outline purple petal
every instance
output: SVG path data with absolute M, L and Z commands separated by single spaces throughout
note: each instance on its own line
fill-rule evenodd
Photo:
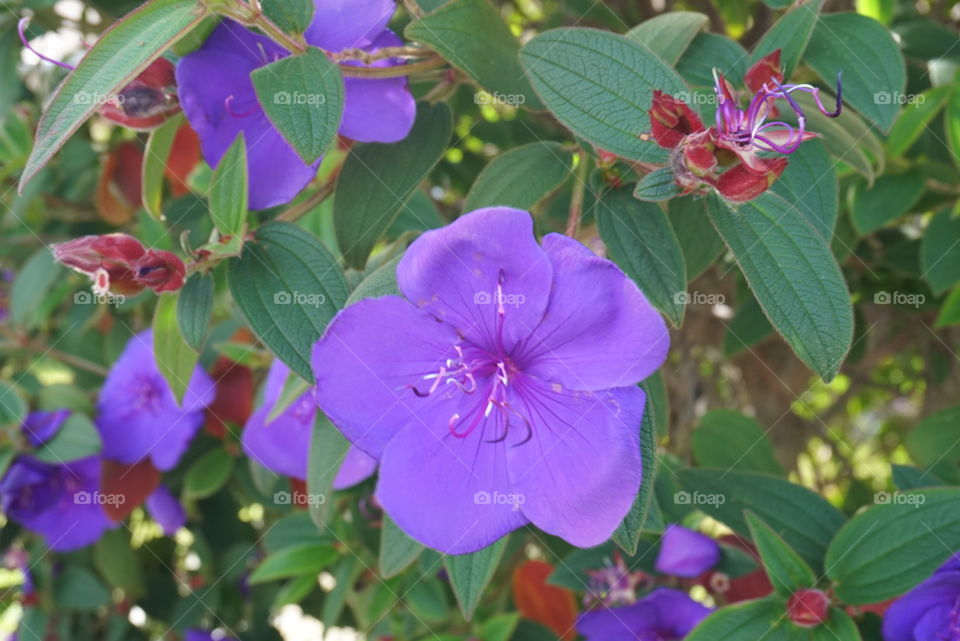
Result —
M 942 605 L 928 609 L 920 618 L 913 630 L 912 641 L 942 641 L 953 638 L 950 633 L 956 631 L 952 629 L 952 621 L 954 608 L 948 605 Z
M 423 376 L 437 371 L 449 359 L 455 356 L 456 331 L 449 325 L 438 322 L 428 314 L 417 309 L 399 297 L 387 297 L 363 300 L 340 312 L 332 321 L 324 335 L 313 347 L 312 364 L 316 380 L 315 397 L 317 404 L 352 443 L 374 458 L 379 458 L 387 442 L 422 412 L 429 399 L 419 398 L 410 387 L 424 383 Z M 442 417 L 444 430 L 449 413 Z
M 507 351 L 521 339 L 526 337 L 542 318 L 549 299 L 553 267 L 533 235 L 532 217 L 525 211 L 503 207 L 481 209 L 465 215 L 446 227 L 424 233 L 409 248 L 397 268 L 398 285 L 410 301 L 439 319 L 452 324 L 470 341 L 493 352 Z M 502 308 L 504 321 L 500 322 L 498 313 Z
M 715 565 L 720 559 L 720 549 L 717 543 L 710 537 L 675 524 L 671 524 L 667 527 L 662 538 L 659 552 L 656 560 L 655 567 L 658 572 L 686 578 L 695 578 Z
M 213 399 L 215 393 L 214 382 L 197 366 L 188 384 L 182 407 L 178 405 L 169 386 L 157 368 L 152 347 L 153 340 L 151 330 L 132 337 L 111 370 L 100 393 L 96 424 L 102 436 L 104 457 L 124 463 L 135 463 L 149 455 L 157 469 L 166 470 L 174 467 L 204 420 L 204 409 Z
M 347 452 L 335 478 L 332 487 L 337 490 L 346 489 L 363 481 L 373 475 L 377 467 L 377 461 L 356 447 L 350 447 Z
M 62 425 L 72 412 L 66 408 L 54 411 L 36 411 L 29 414 L 26 418 L 22 427 L 25 434 L 31 445 L 38 447 L 56 435 Z
M 331 52 L 337 52 L 351 48 L 364 48 L 374 41 L 385 28 L 396 9 L 395 0 L 316 0 L 314 19 L 304 35 L 308 43 Z
M 180 502 L 172 495 L 167 487 L 161 484 L 154 491 L 146 500 L 146 506 L 151 516 L 161 527 L 166 536 L 173 536 L 177 530 L 186 524 L 186 514 Z
M 278 474 L 289 476 L 302 480 L 306 480 L 310 441 L 317 409 L 311 393 L 305 392 L 272 421 L 267 420 L 281 394 L 289 369 L 277 358 L 270 368 L 265 385 L 263 405 L 250 416 L 243 430 L 242 439 L 243 449 L 251 459 Z
M 407 136 L 413 124 L 416 113 L 416 102 L 409 89 L 406 77 L 384 79 L 344 78 L 345 90 L 344 109 L 339 131 L 341 135 L 362 142 L 376 142 L 389 143 L 401 140 Z M 388 30 L 381 33 L 370 49 L 402 45 L 403 41 Z M 399 62 L 394 59 L 385 59 L 370 65 L 375 67 L 398 66 Z
M 596 256 L 579 242 L 557 234 L 549 234 L 543 240 L 543 247 L 553 266 L 553 289 L 544 318 L 514 358 L 529 373 L 576 390 L 597 390 L 632 385 L 648 377 L 664 362 L 669 346 L 669 335 L 663 320 L 647 301 L 632 280 L 611 262 Z
M 639 446 L 639 434 L 645 396 L 639 387 L 619 388 L 596 393 L 563 391 L 532 378 L 518 380 L 511 403 L 516 411 L 529 420 L 530 440 L 519 446 L 511 433 L 507 439 L 510 476 L 518 493 L 524 497 L 522 512 L 538 527 L 579 547 L 590 547 L 605 542 L 621 522 L 633 503 L 640 485 L 642 462 Z
M 681 639 L 710 613 L 710 609 L 694 601 L 684 592 L 668 588 L 658 588 L 632 605 L 618 608 L 599 610 L 583 613 L 577 621 L 577 630 L 586 637 L 587 641 L 673 641 Z
M 914 629 L 928 610 L 943 606 L 952 607 L 960 596 L 960 572 L 934 574 L 934 575 L 894 602 L 886 611 L 883 622 L 883 635 L 885 641 L 914 641 Z
M 687 593 L 677 590 L 666 588 L 658 588 L 645 597 L 644 601 L 652 605 L 657 609 L 659 616 L 658 632 L 664 639 L 682 639 L 708 615 L 712 610 L 690 598 Z

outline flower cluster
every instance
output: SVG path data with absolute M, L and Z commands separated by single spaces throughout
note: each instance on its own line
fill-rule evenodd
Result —
M 749 201 L 767 190 L 786 168 L 788 161 L 783 156 L 770 158 L 770 154 L 791 154 L 804 141 L 817 135 L 805 129 L 806 117 L 792 94 L 796 92 L 811 93 L 822 113 L 830 117 L 838 117 L 841 110 L 841 83 L 838 75 L 836 105 L 834 111 L 828 111 L 821 102 L 819 89 L 807 84 L 783 84 L 784 77 L 780 65 L 780 49 L 759 60 L 747 73 L 744 80 L 753 95 L 746 109 L 741 108 L 737 93 L 723 75 L 714 70 L 715 85 L 714 90 L 718 101 L 715 126 L 706 128 L 697 113 L 682 101 L 660 91 L 655 91 L 649 114 L 653 139 L 661 146 L 671 150 L 671 166 L 680 187 L 686 192 L 712 187 L 729 200 L 737 202 Z M 778 112 L 777 100 L 783 100 L 796 116 L 796 126 L 780 121 L 772 120 Z
M 98 294 L 135 294 L 147 287 L 158 293 L 177 290 L 183 285 L 186 269 L 182 260 L 174 254 L 165 250 L 146 249 L 139 240 L 129 235 L 116 233 L 96 236 L 86 236 L 54 245 L 52 249 L 55 259 L 72 269 L 91 278 L 94 292 Z

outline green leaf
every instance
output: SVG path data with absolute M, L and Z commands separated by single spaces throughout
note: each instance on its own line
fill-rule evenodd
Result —
M 692 438 L 693 455 L 700 467 L 743 470 L 772 474 L 778 476 L 784 476 L 784 471 L 776 459 L 773 446 L 766 433 L 755 420 L 735 411 L 720 409 L 708 411 L 703 417 L 698 427 L 693 431 Z
M 47 442 L 37 448 L 33 455 L 37 459 L 52 463 L 62 463 L 76 460 L 92 456 L 100 452 L 102 444 L 98 430 L 91 420 L 84 414 L 72 412 L 67 418 L 54 437 Z
M 115 94 L 174 43 L 200 22 L 206 14 L 203 4 L 193 0 L 150 0 L 109 27 L 85 54 L 75 69 L 69 73 L 47 105 L 37 127 L 35 143 L 19 183 L 19 191 L 23 194 L 24 187 L 46 164 L 105 98 Z
M 178 293 L 159 295 L 153 322 L 153 345 L 156 364 L 171 388 L 178 404 L 182 404 L 184 395 L 198 360 L 198 355 L 182 337 L 177 322 Z
M 286 57 L 254 70 L 250 75 L 260 104 L 270 121 L 294 149 L 305 163 L 312 164 L 323 154 L 335 137 L 341 121 L 344 99 L 344 84 L 338 65 L 330 60 L 322 51 L 310 46 L 305 53 Z
M 768 597 L 763 599 L 747 601 L 717 609 L 702 621 L 685 637 L 685 641 L 716 641 L 725 639 L 777 641 L 778 637 L 771 633 L 777 626 L 785 621 L 784 606 L 779 600 L 773 597 Z
M 706 212 L 706 199 L 689 195 L 671 199 L 668 205 L 668 217 L 684 257 L 688 282 L 693 281 L 720 257 L 724 249 L 724 243 L 711 224 Z
M 332 508 L 333 482 L 347 452 L 350 444 L 340 431 L 336 429 L 324 414 L 318 412 L 311 437 L 307 473 L 307 493 L 312 500 L 308 501 L 310 515 L 314 522 L 321 527 L 326 527 L 331 516 Z
M 641 483 L 637 497 L 624 519 L 612 535 L 614 542 L 630 556 L 636 555 L 640 536 L 644 528 L 653 495 L 653 485 L 656 472 L 656 431 L 654 423 L 654 414 L 652 400 L 649 393 L 640 426 L 640 444 L 643 466 Z
M 453 65 L 467 74 L 478 84 L 492 94 L 494 99 L 536 110 L 543 107 L 518 62 L 519 43 L 496 9 L 486 0 L 452 0 L 419 20 L 411 22 L 403 31 L 406 38 L 427 44 Z M 474 100 L 481 101 L 476 94 Z
M 533 86 L 545 104 L 561 123 L 591 143 L 626 159 L 650 162 L 663 162 L 668 154 L 654 142 L 640 139 L 641 135 L 650 131 L 648 115 L 654 89 L 675 95 L 687 89 L 678 75 L 646 47 L 627 38 L 608 32 L 585 28 L 561 28 L 540 33 L 521 49 L 520 60 L 531 79 Z
M 793 94 L 806 117 L 808 130 L 815 131 L 820 134 L 819 140 L 834 158 L 860 173 L 872 182 L 876 173 L 871 155 L 877 162 L 881 164 L 883 151 L 878 140 L 875 145 L 879 148 L 879 158 L 873 151 L 875 136 L 868 130 L 867 126 L 855 112 L 849 109 L 844 109 L 838 118 L 830 118 L 822 114 L 812 100 L 808 100 L 805 95 Z M 787 113 L 782 116 L 788 122 L 796 123 L 792 114 Z
M 379 554 L 379 565 L 380 573 L 383 578 L 390 578 L 399 574 L 418 558 L 423 550 L 424 546 L 404 533 L 386 513 L 383 518 L 383 524 L 381 531 Z
M 214 286 L 213 279 L 208 275 L 196 273 L 189 277 L 180 291 L 179 298 L 177 302 L 177 322 L 180 332 L 184 339 L 191 348 L 199 352 L 205 338 L 212 313 L 214 293 Z
M 284 31 L 290 33 L 303 33 L 310 25 L 314 15 L 315 8 L 313 0 L 261 0 L 260 5 L 265 16 Z
M 737 309 L 733 318 L 727 326 L 724 333 L 724 354 L 728 357 L 734 356 L 760 342 L 775 332 L 755 297 L 747 293 L 747 298 Z
M 799 588 L 809 588 L 815 585 L 817 578 L 810 566 L 771 528 L 752 512 L 746 511 L 745 517 L 751 532 L 752 539 L 763 562 L 764 569 L 777 594 L 784 598 L 788 598 Z
M 944 485 L 943 481 L 934 474 L 928 468 L 927 470 L 905 465 L 891 464 L 892 472 L 892 480 L 895 487 L 899 490 L 910 490 L 928 487 L 934 487 Z
M 683 11 L 671 11 L 654 17 L 643 22 L 627 32 L 626 36 L 647 47 L 670 65 L 674 65 L 694 39 L 697 34 L 707 28 L 709 24 L 709 17 L 699 12 Z
M 312 347 L 334 315 L 345 303 L 348 293 L 347 285 L 334 257 L 314 236 L 299 226 L 281 222 L 270 222 L 258 228 L 253 242 L 245 243 L 242 257 L 229 261 L 228 282 L 231 293 L 247 322 L 256 335 L 293 370 L 310 383 L 314 381 L 310 361 Z
M 444 556 L 444 566 L 448 574 L 452 588 L 465 618 L 470 619 L 484 591 L 492 578 L 504 551 L 508 537 L 504 537 L 491 545 L 472 554 Z
M 960 406 L 954 406 L 939 411 L 923 419 L 911 430 L 907 434 L 904 444 L 912 459 L 921 466 L 928 467 L 943 461 L 954 463 L 960 462 Z
M 960 287 L 954 287 L 950 292 L 942 304 L 938 315 L 935 324 L 937 328 L 960 324 Z
M 653 171 L 641 177 L 634 190 L 633 195 L 638 200 L 654 202 L 658 202 L 672 199 L 679 194 L 679 190 L 674 173 L 668 166 Z
M 746 71 L 747 52 L 739 43 L 724 35 L 706 32 L 697 34 L 676 64 L 676 71 L 690 84 L 696 86 L 712 86 L 714 82 L 712 71 L 715 67 L 728 78 L 738 79 L 743 77 Z
M 235 236 L 243 234 L 248 212 L 248 168 L 244 132 L 241 130 L 218 164 L 212 175 L 209 196 L 209 208 L 214 224 L 222 236 Z
M 851 346 L 853 335 L 853 316 L 851 300 L 839 268 L 825 240 L 794 207 L 775 194 L 765 192 L 752 201 L 734 207 L 713 193 L 708 198 L 708 215 L 736 259 L 758 301 L 773 325 L 802 360 L 826 381 L 832 380 Z
M 145 593 L 145 586 L 142 565 L 138 556 L 133 550 L 129 535 L 123 528 L 106 531 L 94 547 L 94 564 L 99 572 L 111 586 L 117 587 L 123 590 L 127 598 L 135 599 Z
M 862 637 L 855 621 L 840 607 L 832 607 L 829 617 L 823 624 L 810 629 L 810 641 L 861 641 Z
M 754 48 L 750 56 L 750 66 L 777 49 L 781 49 L 781 63 L 784 69 L 784 78 L 790 78 L 808 46 L 818 20 L 820 6 L 823 0 L 810 0 L 796 6 L 778 19 Z
M 825 499 L 808 489 L 771 475 L 731 470 L 686 469 L 676 472 L 686 493 L 675 496 L 675 500 L 694 506 L 722 522 L 741 535 L 750 536 L 749 528 L 743 514 L 745 509 L 754 512 L 768 524 L 806 561 L 818 572 L 823 566 L 823 557 L 835 533 L 845 521 L 844 516 Z
M 204 498 L 215 494 L 230 478 L 233 468 L 234 458 L 225 449 L 217 448 L 206 453 L 191 464 L 184 479 L 184 494 L 190 498 Z
M 452 112 L 445 103 L 435 104 L 419 103 L 414 127 L 404 140 L 393 144 L 369 143 L 355 145 L 347 157 L 339 175 L 333 209 L 334 225 L 338 244 L 348 265 L 361 270 L 378 240 L 389 227 L 416 187 L 426 178 L 442 156 L 449 142 L 453 126 Z
M 513 148 L 497 156 L 487 164 L 474 181 L 466 197 L 463 207 L 464 213 L 485 207 L 502 206 L 514 207 L 528 211 L 560 187 L 570 176 L 573 166 L 573 155 L 559 143 L 549 141 L 533 143 Z
M 321 543 L 311 543 L 284 548 L 267 556 L 251 573 L 248 580 L 251 585 L 255 585 L 277 580 L 306 575 L 314 576 L 334 562 L 340 555 L 332 545 Z
M 367 569 L 359 557 L 353 554 L 343 557 L 333 573 L 336 586 L 325 597 L 321 612 L 321 621 L 327 629 L 334 625 L 342 612 L 348 596 L 352 591 L 356 579 L 362 571 Z
M 0 381 L 0 428 L 13 428 L 18 429 L 27 414 L 28 408 L 26 403 L 19 391 L 14 385 L 4 381 Z
M 886 142 L 887 153 L 892 157 L 899 157 L 906 153 L 945 105 L 950 97 L 953 90 L 952 86 L 943 86 L 930 89 L 922 93 L 903 107 L 892 128 Z
M 367 298 L 378 298 L 384 296 L 401 294 L 397 281 L 396 269 L 404 254 L 400 254 L 374 270 L 360 282 L 350 295 L 347 301 L 346 306 Z
M 53 595 L 56 606 L 64 610 L 83 611 L 92 611 L 109 604 L 111 600 L 108 588 L 88 569 L 75 565 L 69 565 L 57 578 L 53 586 Z
M 62 275 L 62 268 L 54 259 L 50 250 L 45 247 L 32 254 L 18 271 L 14 279 L 10 292 L 10 319 L 14 324 L 32 327 L 37 323 L 37 313 L 49 291 Z
M 684 310 L 683 297 L 686 287 L 686 275 L 684 261 L 678 242 L 664 213 L 658 205 L 637 200 L 627 191 L 609 191 L 598 201 L 595 212 L 601 237 L 614 260 L 640 288 L 655 307 L 660 310 L 678 327 L 682 322 Z
M 851 209 L 851 221 L 860 235 L 867 235 L 909 212 L 919 199 L 925 189 L 924 176 L 918 171 L 913 170 L 900 174 L 886 174 L 878 178 L 871 188 L 859 183 L 853 191 Z
M 944 129 L 946 136 L 949 149 L 955 166 L 960 167 L 960 91 L 954 91 L 946 104 L 944 115 Z
M 144 209 L 155 219 L 159 220 L 163 219 L 162 204 L 162 197 L 165 178 L 165 168 L 169 160 L 176 134 L 185 121 L 185 117 L 181 113 L 169 118 L 150 132 L 144 153 L 141 173 L 142 189 L 142 201 Z
M 960 499 L 960 488 L 933 488 L 906 493 L 886 494 L 883 502 L 855 516 L 838 532 L 827 553 L 826 564 L 828 577 L 835 582 L 836 595 L 845 603 L 855 605 L 880 602 L 905 592 L 927 577 L 960 546 L 960 512 L 956 509 Z
M 479 628 L 478 634 L 481 641 L 508 641 L 519 623 L 520 613 L 507 613 L 493 616 L 483 623 Z
M 815 28 L 804 58 L 826 85 L 834 85 L 838 71 L 843 71 L 843 99 L 868 119 L 875 123 L 886 133 L 890 130 L 898 114 L 906 85 L 906 75 L 904 59 L 889 31 L 875 20 L 855 13 L 833 13 L 823 15 Z
M 835 168 L 823 144 L 818 140 L 809 140 L 800 146 L 790 157 L 789 163 L 780 178 L 771 187 L 772 191 L 796 207 L 826 240 L 832 237 L 838 214 L 838 184 Z
M 921 265 L 923 272 L 922 276 L 930 285 L 934 292 L 939 295 L 949 289 L 960 280 L 960 245 L 955 241 L 960 235 L 960 218 L 954 217 L 949 206 L 935 214 L 929 221 L 921 242 Z

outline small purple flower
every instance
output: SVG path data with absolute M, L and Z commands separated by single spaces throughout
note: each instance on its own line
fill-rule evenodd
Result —
M 883 641 L 953 641 L 960 638 L 960 553 L 953 556 L 925 580 L 891 604 L 885 613 L 883 623 Z
M 204 158 L 215 167 L 241 130 L 245 133 L 250 181 L 249 205 L 253 210 L 288 203 L 314 177 L 319 162 L 307 166 L 272 125 L 258 102 L 250 76 L 251 72 L 290 53 L 268 38 L 254 33 L 235 22 L 224 20 L 213 32 L 201 48 L 183 58 L 177 66 L 177 80 L 181 104 L 190 124 L 200 137 Z M 345 78 L 344 110 L 338 133 L 346 137 L 362 142 L 393 142 L 403 139 L 411 128 L 415 115 L 415 100 L 409 92 L 406 77 L 381 79 Z M 314 20 L 304 35 L 307 43 L 332 53 L 354 48 L 372 51 L 403 44 L 386 26 L 397 7 L 393 0 L 316 0 Z M 376 62 L 373 66 L 393 66 L 400 63 L 395 58 Z
M 362 300 L 339 313 L 312 351 L 317 403 L 353 444 L 380 462 L 377 500 L 402 529 L 425 544 L 451 555 L 476 551 L 528 522 L 577 546 L 593 546 L 607 540 L 632 505 L 641 480 L 639 428 L 646 396 L 636 384 L 654 372 L 665 359 L 670 339 L 663 321 L 631 280 L 613 264 L 566 237 L 550 233 L 538 245 L 528 212 L 507 208 L 485 208 L 466 215 L 444 228 L 425 233 L 410 246 L 397 268 L 398 285 L 404 295 Z
M 183 641 L 215 641 L 213 635 L 209 632 L 197 629 L 187 629 L 185 632 Z M 219 641 L 238 641 L 233 637 L 219 637 Z
M 266 422 L 281 394 L 291 370 L 278 359 L 273 362 L 265 380 L 262 406 L 251 415 L 243 429 L 242 442 L 244 450 L 251 459 L 276 473 L 302 480 L 306 480 L 311 435 L 317 411 L 316 404 L 310 391 L 306 392 L 290 404 L 284 411 L 271 421 Z M 345 489 L 373 475 L 377 462 L 355 448 L 350 448 L 333 483 L 334 489 Z
M 720 560 L 720 549 L 718 544 L 710 537 L 675 524 L 671 524 L 666 529 L 662 538 L 658 555 L 654 566 L 658 572 L 685 578 L 695 578 L 715 565 Z
M 204 420 L 204 409 L 214 399 L 215 389 L 212 379 L 200 368 L 196 367 L 185 391 L 182 406 L 178 405 L 171 389 L 157 367 L 154 354 L 152 331 L 148 330 L 132 337 L 120 357 L 113 365 L 99 396 L 97 426 L 103 441 L 103 457 L 130 465 L 148 457 L 158 470 L 168 470 L 175 466 Z
M 37 447 L 54 437 L 71 413 L 70 409 L 61 409 L 53 411 L 36 411 L 29 414 L 24 421 L 22 428 L 30 444 Z
M 668 588 L 658 588 L 634 604 L 618 608 L 593 610 L 580 615 L 576 624 L 577 631 L 589 641 L 674 641 L 682 639 L 704 618 L 710 613 L 711 609 L 694 601 L 684 592 Z
M 184 526 L 186 522 L 186 514 L 182 505 L 171 493 L 167 487 L 161 484 L 154 491 L 146 500 L 146 506 L 151 516 L 161 527 L 166 536 L 173 536 L 177 530 Z

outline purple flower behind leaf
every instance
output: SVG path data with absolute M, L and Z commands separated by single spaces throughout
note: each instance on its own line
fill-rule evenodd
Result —
M 186 524 L 186 514 L 183 507 L 177 499 L 172 495 L 167 487 L 161 484 L 154 491 L 146 500 L 146 506 L 151 516 L 161 527 L 166 536 L 173 536 L 177 530 Z
M 720 560 L 720 546 L 710 537 L 675 524 L 671 524 L 666 529 L 662 538 L 658 555 L 654 566 L 658 572 L 685 578 L 695 578 L 715 565 Z
M 290 54 L 269 38 L 256 34 L 231 20 L 224 20 L 213 32 L 201 48 L 183 58 L 176 69 L 181 104 L 190 124 L 200 137 L 204 157 L 211 166 L 216 166 L 240 131 L 245 133 L 250 183 L 249 205 L 253 210 L 288 203 L 313 177 L 319 162 L 307 165 L 274 127 L 259 104 L 250 76 L 251 72 Z M 346 137 L 362 142 L 393 142 L 403 139 L 411 128 L 415 114 L 415 102 L 408 89 L 406 77 L 382 79 L 345 78 L 344 110 L 338 133 Z M 393 0 L 316 0 L 314 20 L 304 35 L 307 43 L 332 53 L 354 48 L 372 51 L 385 47 L 402 45 L 402 41 L 385 27 L 397 7 Z M 296 94 L 292 87 L 281 99 L 288 101 L 315 98 Z M 376 62 L 373 66 L 395 66 L 399 61 L 388 59 Z
M 30 444 L 37 447 L 54 437 L 71 413 L 67 408 L 53 411 L 36 411 L 29 414 L 26 418 L 22 428 Z
M 676 641 L 682 639 L 704 618 L 710 613 L 711 609 L 694 601 L 684 592 L 668 588 L 658 588 L 635 603 L 624 607 L 589 611 L 580 615 L 576 625 L 577 631 L 589 641 Z
M 949 559 L 928 578 L 891 604 L 885 613 L 883 623 L 883 641 L 953 641 L 960 638 L 960 552 Z
M 131 337 L 120 357 L 113 365 L 99 396 L 97 426 L 103 441 L 103 457 L 130 465 L 148 457 L 158 470 L 168 470 L 175 466 L 204 420 L 204 408 L 213 401 L 215 392 L 213 380 L 201 369 L 196 367 L 185 391 L 182 406 L 177 403 L 173 393 L 157 366 L 154 355 L 152 330 Z
M 570 238 L 551 233 L 538 245 L 528 212 L 507 208 L 487 208 L 465 215 L 445 228 L 425 233 L 409 247 L 396 272 L 403 295 L 363 300 L 340 312 L 314 347 L 312 359 L 318 404 L 354 445 L 380 462 L 377 500 L 400 527 L 419 541 L 448 554 L 468 553 L 484 547 L 527 522 L 579 546 L 594 546 L 608 539 L 634 501 L 641 479 L 639 429 L 645 398 L 637 383 L 656 371 L 666 356 L 669 339 L 664 323 L 631 280 L 614 265 Z

